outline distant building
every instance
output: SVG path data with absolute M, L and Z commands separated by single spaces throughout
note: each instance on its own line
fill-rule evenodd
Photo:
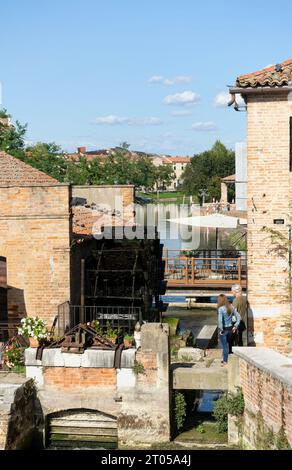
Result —
M 191 157 L 185 156 L 179 156 L 173 157 L 168 155 L 150 154 L 145 152 L 135 151 L 130 151 L 129 149 L 129 153 L 133 159 L 137 159 L 141 157 L 146 157 L 150 158 L 155 166 L 157 167 L 161 165 L 171 165 L 173 169 L 175 177 L 174 178 L 170 185 L 169 185 L 164 189 L 171 190 L 175 190 L 181 186 L 183 182 L 183 178 L 182 176 L 187 164 L 191 161 Z M 77 153 L 68 154 L 69 158 L 76 159 L 81 156 L 85 157 L 89 160 L 96 158 L 103 160 L 118 150 L 120 148 L 113 148 L 97 150 L 88 151 L 86 147 L 82 146 L 77 148 Z
M 185 156 L 187 157 L 178 156 L 176 157 L 164 157 L 163 164 L 171 164 L 174 172 L 175 176 L 174 180 L 172 181 L 170 185 L 167 189 L 174 190 L 178 189 L 182 184 L 183 182 L 183 173 L 185 169 L 187 164 L 191 162 L 191 157 Z

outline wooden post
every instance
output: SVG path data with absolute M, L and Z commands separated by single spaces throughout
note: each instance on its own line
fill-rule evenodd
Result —
M 238 260 L 238 279 L 240 285 L 241 283 L 241 257 L 239 257 Z
M 194 279 L 195 275 L 194 270 L 194 257 L 192 257 L 191 260 L 191 265 L 192 281 L 193 286 L 194 284 Z
M 80 306 L 81 304 L 80 313 L 80 317 L 79 319 L 80 323 L 85 323 L 85 260 L 83 259 L 81 259 L 81 278 L 80 283 L 81 281 L 80 292 L 81 297 L 80 300 Z
M 165 273 L 168 273 L 169 270 L 168 267 L 169 269 L 168 264 L 168 249 L 165 249 L 165 256 L 164 254 L 165 262 Z

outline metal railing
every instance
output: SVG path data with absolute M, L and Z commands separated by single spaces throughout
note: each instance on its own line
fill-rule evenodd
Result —
M 20 326 L 20 322 L 14 322 L 0 321 L 0 342 L 5 342 L 12 338 L 18 334 L 18 327 Z
M 211 256 L 211 257 L 192 256 L 183 251 L 175 250 L 164 250 L 165 272 L 165 279 L 168 283 L 174 285 L 184 284 L 196 286 L 202 285 L 212 284 L 220 286 L 229 285 L 233 283 L 245 284 L 247 275 L 246 264 L 246 260 L 244 256 L 228 257 Z
M 140 307 L 126 306 L 90 306 L 72 305 L 67 302 L 59 306 L 57 320 L 55 328 L 55 332 L 59 337 L 67 331 L 75 326 L 82 321 L 83 318 L 86 323 L 96 320 L 99 322 L 99 327 L 105 331 L 109 325 L 114 329 L 131 334 L 134 330 L 135 325 L 138 321 L 142 321 L 142 311 Z

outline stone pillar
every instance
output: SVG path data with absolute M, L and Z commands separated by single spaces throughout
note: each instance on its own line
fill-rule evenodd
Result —
M 223 181 L 221 181 L 221 195 L 220 202 L 224 208 L 227 205 L 228 201 L 228 185 Z
M 151 323 L 142 326 L 141 348 L 138 352 L 136 358 L 136 367 L 142 372 L 137 374 L 135 387 L 125 386 L 122 395 L 121 411 L 118 417 L 118 433 L 119 445 L 146 446 L 160 442 L 168 442 L 170 439 L 170 394 L 169 371 L 169 328 L 167 324 Z

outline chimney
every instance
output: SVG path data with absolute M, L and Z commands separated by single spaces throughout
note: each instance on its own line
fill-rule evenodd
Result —
M 85 154 L 87 149 L 86 148 L 85 146 L 81 146 L 83 147 L 78 147 L 77 150 L 78 153 L 81 154 Z

